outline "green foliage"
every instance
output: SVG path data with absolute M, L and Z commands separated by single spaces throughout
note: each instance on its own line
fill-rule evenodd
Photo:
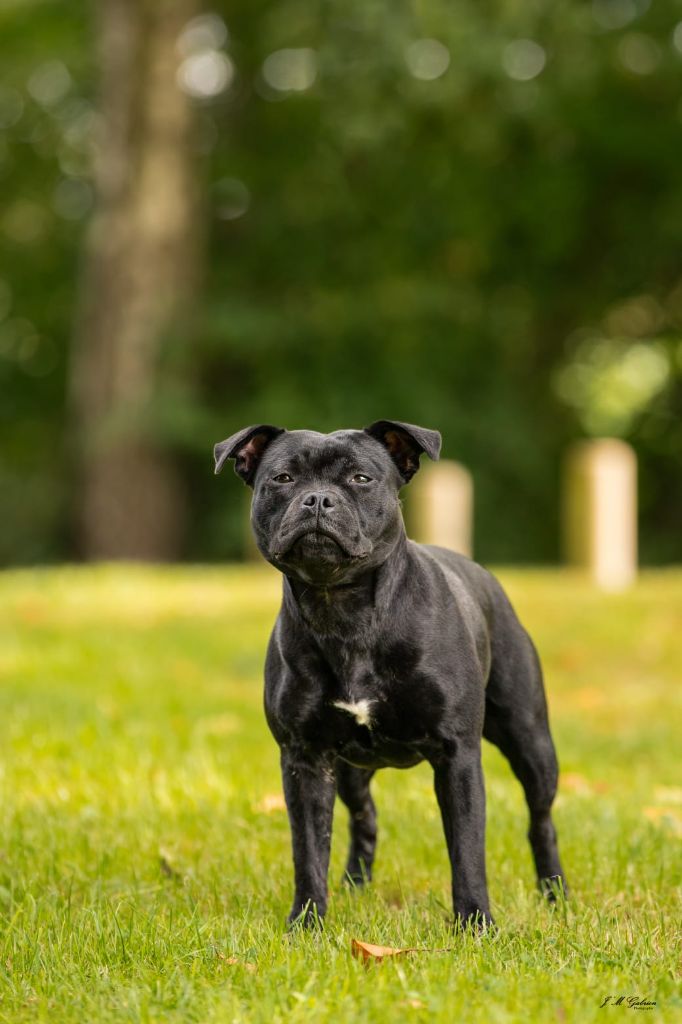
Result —
M 324 935 L 286 939 L 282 929 L 291 893 L 289 834 L 282 802 L 276 745 L 267 731 L 261 705 L 261 663 L 278 599 L 279 579 L 268 570 L 99 569 L 6 573 L 0 577 L 0 1014 L 2 1022 L 257 1022 L 453 1021 L 597 1021 L 624 1008 L 598 1009 L 606 994 L 657 1000 L 656 1021 L 680 1020 L 679 963 L 680 868 L 679 681 L 682 664 L 675 610 L 682 599 L 680 573 L 649 574 L 627 596 L 601 596 L 577 575 L 518 572 L 502 576 L 523 620 L 536 639 L 545 665 L 553 727 L 563 770 L 555 815 L 573 898 L 555 913 L 535 893 L 521 789 L 500 755 L 487 746 L 488 874 L 499 934 L 480 941 L 455 938 L 449 930 L 448 862 L 429 768 L 378 772 L 375 787 L 381 829 L 375 881 L 366 893 L 348 893 L 339 884 L 346 850 L 346 811 L 338 807 L 332 855 L 332 899 Z M 349 956 L 351 937 L 386 945 L 450 949 L 366 968 Z
M 4 527 L 0 541 L 0 563 L 62 558 L 68 547 L 65 541 L 68 504 L 68 475 L 66 384 L 69 342 L 76 294 L 76 277 L 83 218 L 91 203 L 89 148 L 93 109 L 83 94 L 91 89 L 91 38 L 84 6 L 79 17 L 74 17 L 74 6 L 11 0 L 0 8 L 0 34 L 3 40 L 3 75 L 0 84 L 0 188 L 3 198 L 0 216 L 0 511 Z
M 631 0 L 526 4 L 429 1 L 412 4 L 238 0 L 214 5 L 230 29 L 226 49 L 237 72 L 227 92 L 200 105 L 199 148 L 206 158 L 209 253 L 202 309 L 190 337 L 170 338 L 161 385 L 149 418 L 184 466 L 193 517 L 187 553 L 203 559 L 235 553 L 239 546 L 238 504 L 225 525 L 224 492 L 210 477 L 210 444 L 247 422 L 265 421 L 326 430 L 392 416 L 436 426 L 444 432 L 446 456 L 460 459 L 475 472 L 477 554 L 485 560 L 549 560 L 557 556 L 559 462 L 568 440 L 583 433 L 613 431 L 635 444 L 642 467 L 642 556 L 653 561 L 679 559 L 682 494 L 678 461 L 682 438 L 679 121 L 680 8 Z M 5 128 L 0 174 L 4 192 L 39 206 L 44 230 L 33 238 L 0 236 L 0 255 L 14 295 L 9 327 L 0 325 L 0 379 L 9 397 L 0 414 L 13 424 L 12 438 L 0 441 L 9 523 L 0 558 L 26 560 L 67 554 L 69 459 L 65 444 L 65 377 L 79 239 L 89 193 L 82 158 L 94 89 L 88 22 L 59 4 L 13 4 L 1 17 L 15 44 L 6 81 L 26 105 L 21 119 Z M 73 83 L 60 102 L 44 111 L 26 89 L 37 68 L 56 58 L 68 65 Z M 292 49 L 308 53 L 288 74 L 317 73 L 307 88 L 293 91 L 268 85 L 262 66 L 270 54 Z M 438 71 L 439 51 L 414 50 L 415 41 L 433 38 L 445 47 L 450 66 L 436 78 L 415 77 Z M 35 498 L 26 513 L 22 496 L 26 481 Z M 17 338 L 32 325 L 39 344 Z M 43 142 L 25 142 L 39 123 Z

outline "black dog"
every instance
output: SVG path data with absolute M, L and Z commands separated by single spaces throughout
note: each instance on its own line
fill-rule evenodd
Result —
M 481 735 L 501 748 L 523 786 L 530 813 L 529 838 L 541 888 L 551 899 L 566 888 L 550 813 L 559 773 L 549 726 L 541 670 L 536 651 L 498 582 L 480 566 L 449 550 L 412 543 L 405 534 L 398 493 L 417 471 L 422 452 L 437 460 L 441 442 L 438 432 L 384 419 L 363 430 L 338 431 L 328 435 L 264 425 L 250 426 L 215 446 L 216 473 L 233 457 L 237 474 L 253 488 L 252 525 L 260 552 L 284 574 L 283 603 L 269 643 L 265 672 L 265 709 L 270 728 L 280 747 L 283 784 L 292 833 L 295 894 L 289 921 L 316 922 L 325 914 L 333 808 L 337 792 L 350 811 L 350 847 L 346 874 L 357 885 L 371 877 L 376 840 L 376 813 L 368 784 L 376 768 L 413 766 L 426 758 L 432 766 L 451 864 L 454 911 L 458 923 L 481 928 L 491 921 L 485 869 L 485 794 L 481 763 Z

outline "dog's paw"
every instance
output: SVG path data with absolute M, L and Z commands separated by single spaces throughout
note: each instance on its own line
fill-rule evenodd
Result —
M 371 870 L 368 870 L 364 864 L 348 866 L 344 872 L 341 883 L 349 888 L 360 888 L 371 882 Z
M 319 909 L 317 904 L 309 900 L 307 903 L 301 906 L 294 906 L 286 921 L 286 930 L 290 933 L 302 930 L 321 930 L 323 927 L 323 921 L 324 911 Z
M 565 878 L 561 875 L 553 875 L 539 879 L 538 884 L 541 893 L 550 904 L 555 904 L 568 898 L 569 892 Z
M 489 912 L 476 909 L 466 914 L 456 914 L 454 922 L 454 928 L 457 933 L 463 933 L 471 935 L 480 935 L 488 933 L 493 934 L 497 932 L 497 926 L 492 916 Z

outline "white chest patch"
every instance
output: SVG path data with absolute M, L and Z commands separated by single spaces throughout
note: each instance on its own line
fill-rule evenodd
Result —
M 356 702 L 351 702 L 337 701 L 333 702 L 333 706 L 353 716 L 359 725 L 371 727 L 371 718 L 370 709 L 374 701 L 367 699 L 362 699 Z

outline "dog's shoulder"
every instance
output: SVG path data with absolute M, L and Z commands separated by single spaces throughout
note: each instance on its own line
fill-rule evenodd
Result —
M 495 619 L 506 618 L 509 613 L 513 614 L 509 600 L 499 580 L 483 566 L 464 555 L 439 546 L 420 544 L 410 541 L 413 556 L 432 574 L 440 576 L 443 582 L 455 596 L 460 604 L 474 603 L 480 610 L 490 626 Z
M 447 579 L 457 579 L 473 596 L 482 600 L 490 597 L 494 589 L 499 586 L 492 574 L 479 564 L 461 553 L 435 545 L 419 544 L 410 540 L 411 553 L 424 565 L 437 566 Z

